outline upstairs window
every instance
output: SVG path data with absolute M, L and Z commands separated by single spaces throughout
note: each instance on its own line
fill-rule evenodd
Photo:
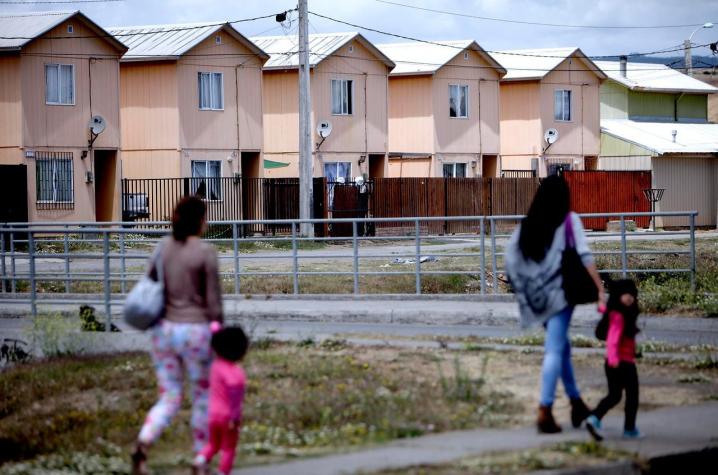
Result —
M 71 209 L 74 201 L 73 182 L 73 154 L 69 152 L 35 152 L 36 164 L 36 197 L 38 209 Z
M 468 118 L 468 85 L 449 85 L 449 114 L 451 118 Z
M 217 160 L 206 160 L 202 161 L 192 161 L 191 166 L 192 176 L 191 193 L 203 199 L 214 201 L 218 201 L 222 199 L 221 179 L 221 161 Z
M 68 64 L 45 64 L 45 71 L 46 99 L 46 104 L 53 105 L 75 105 L 74 65 Z
M 331 80 L 332 108 L 332 115 L 353 115 L 353 80 Z
M 443 163 L 443 174 L 444 178 L 466 178 L 466 163 Z
M 554 116 L 556 121 L 571 121 L 571 90 L 556 90 L 554 100 L 554 107 L 555 111 Z
M 199 110 L 223 110 L 224 106 L 223 97 L 223 73 L 203 72 L 198 72 L 199 96 Z

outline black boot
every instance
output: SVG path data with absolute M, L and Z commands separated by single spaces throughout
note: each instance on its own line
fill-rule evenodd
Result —
M 590 411 L 581 398 L 571 399 L 571 421 L 574 428 L 579 428 L 584 420 L 590 415 Z

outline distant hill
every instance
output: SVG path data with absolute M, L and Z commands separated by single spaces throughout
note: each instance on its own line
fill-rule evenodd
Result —
M 670 66 L 675 69 L 681 69 L 685 68 L 684 59 L 683 55 L 678 56 L 643 56 L 629 57 L 629 62 L 642 63 L 664 64 Z M 693 64 L 693 67 L 700 68 L 718 66 L 718 58 L 712 56 L 702 55 L 700 56 L 693 56 L 692 60 Z M 606 60 L 613 61 L 618 61 L 620 57 L 616 56 L 614 57 L 606 58 Z

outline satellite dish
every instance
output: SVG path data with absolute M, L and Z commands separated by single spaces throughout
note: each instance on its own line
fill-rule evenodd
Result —
M 99 115 L 96 115 L 91 118 L 89 123 L 89 127 L 93 135 L 98 135 L 104 131 L 106 127 L 106 123 L 103 117 Z
M 544 140 L 550 145 L 556 142 L 559 136 L 558 130 L 554 128 L 550 128 L 545 131 L 544 138 Z
M 330 122 L 326 121 L 321 121 L 317 126 L 317 134 L 323 139 L 325 139 L 331 134 L 332 130 L 332 125 Z

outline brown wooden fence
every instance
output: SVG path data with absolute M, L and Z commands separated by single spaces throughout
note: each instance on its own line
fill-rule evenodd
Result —
M 578 213 L 609 213 L 632 212 L 651 212 L 650 204 L 644 195 L 643 190 L 651 187 L 651 172 L 647 171 L 564 171 L 563 175 L 571 189 L 571 208 Z M 602 230 L 606 229 L 608 218 L 590 218 L 582 220 L 586 229 Z M 638 227 L 648 227 L 650 219 L 649 217 L 634 218 Z

